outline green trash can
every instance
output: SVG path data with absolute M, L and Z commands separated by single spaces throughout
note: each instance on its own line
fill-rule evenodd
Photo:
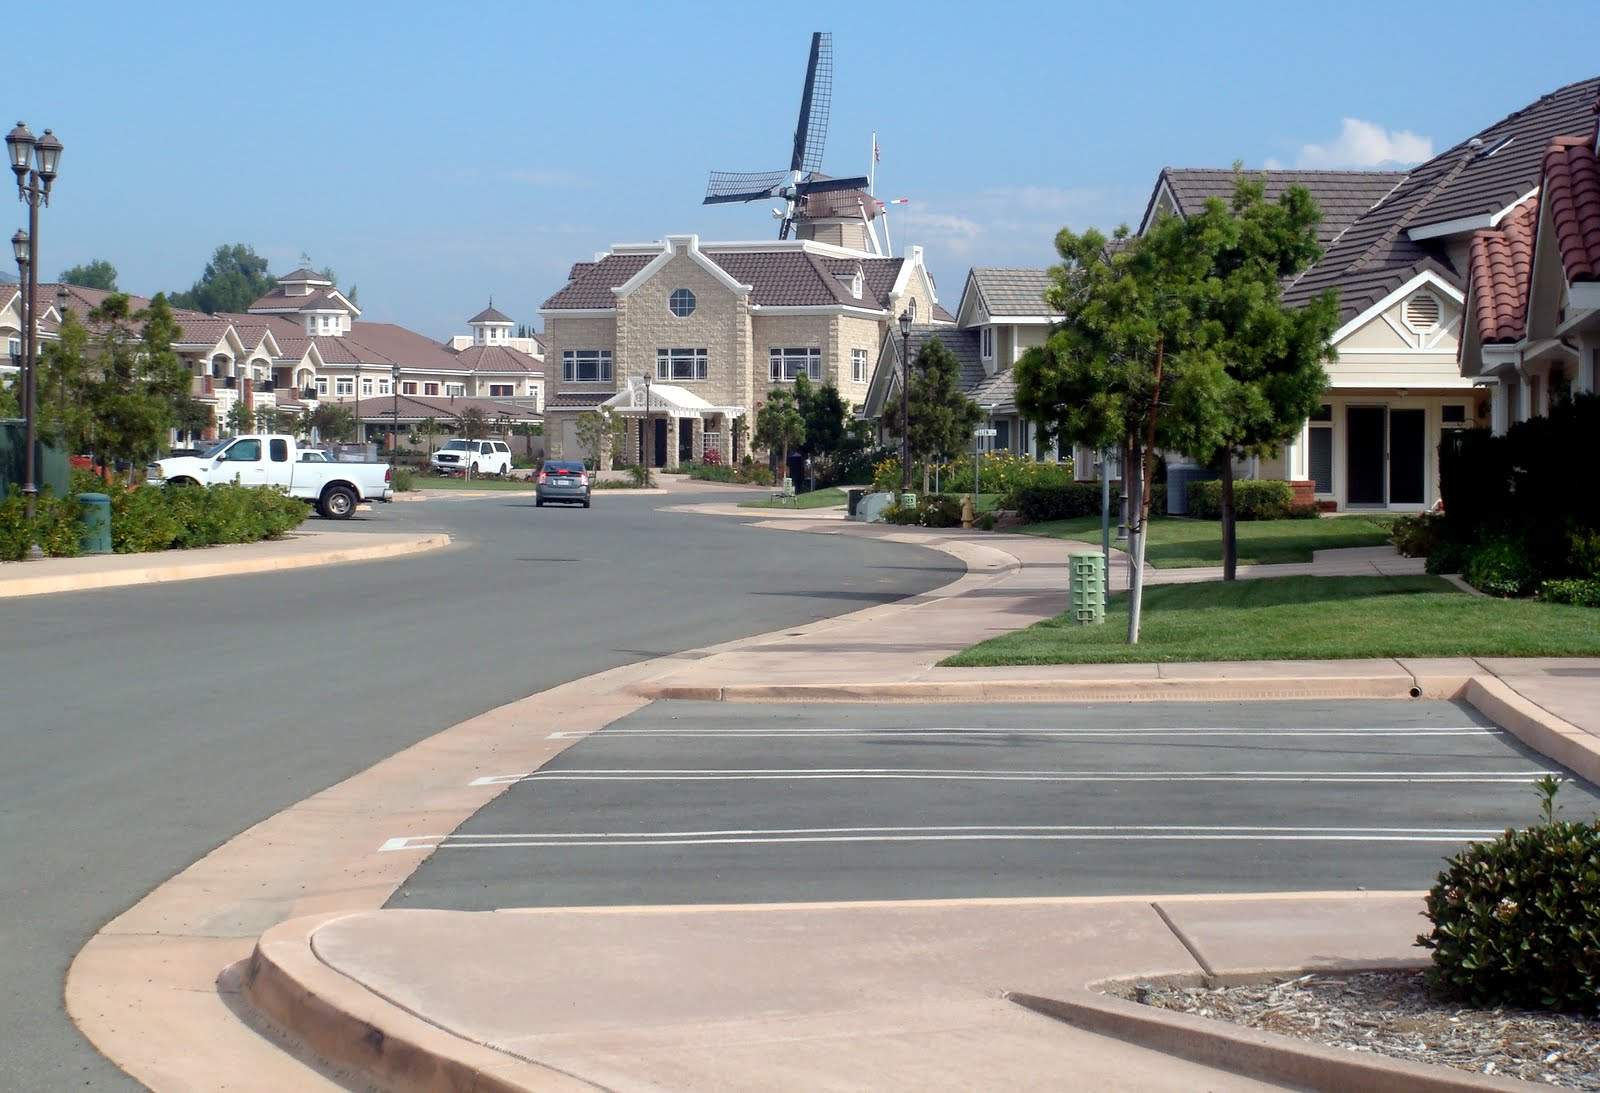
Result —
M 1103 554 L 1098 552 L 1074 552 L 1069 555 L 1069 615 L 1076 625 L 1103 624 L 1105 620 L 1106 592 L 1106 577 Z
M 108 495 L 97 493 L 85 493 L 79 495 L 81 510 L 80 554 L 109 554 L 113 550 L 111 528 L 111 501 Z

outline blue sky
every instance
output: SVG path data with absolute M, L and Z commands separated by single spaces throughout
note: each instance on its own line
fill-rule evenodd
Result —
M 609 245 L 695 230 L 704 238 L 762 238 L 776 233 L 766 206 L 700 206 L 706 170 L 785 167 L 811 29 L 833 31 L 837 72 L 826 168 L 836 175 L 866 170 L 873 129 L 882 147 L 878 196 L 912 199 L 892 220 L 894 244 L 923 243 L 944 301 L 953 306 L 970 264 L 1047 264 L 1056 229 L 1138 220 L 1161 166 L 1386 165 L 1438 151 L 1552 88 L 1596 74 L 1592 35 L 1560 32 L 1584 24 L 1588 5 L 1459 3 L 1405 14 L 1389 4 L 1183 4 L 951 3 L 794 9 L 744 4 L 368 3 L 358 0 L 285 10 L 202 3 L 82 3 L 22 5 L 20 42 L 44 43 L 3 82 L 6 117 L 53 128 L 66 144 L 62 177 L 42 229 L 45 275 L 96 256 L 112 259 L 130 292 L 188 288 L 218 242 L 250 242 L 282 272 L 305 252 L 359 288 L 365 318 L 400 322 L 439 338 L 459 330 L 492 291 L 499 308 L 529 323 L 570 265 Z

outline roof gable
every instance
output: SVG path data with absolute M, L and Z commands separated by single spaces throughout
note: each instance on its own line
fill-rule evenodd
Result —
M 1323 214 L 1317 236 L 1324 247 L 1408 177 L 1406 171 L 1310 170 L 1263 170 L 1241 172 L 1245 177 L 1262 182 L 1267 200 L 1275 201 L 1294 186 L 1304 187 L 1311 195 Z M 1149 227 L 1163 190 L 1170 196 L 1176 213 L 1188 217 L 1200 212 L 1212 197 L 1231 203 L 1238 176 L 1233 169 L 1167 168 L 1162 170 L 1139 228 L 1141 234 Z

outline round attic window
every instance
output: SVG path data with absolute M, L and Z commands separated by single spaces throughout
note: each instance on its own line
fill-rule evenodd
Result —
M 669 299 L 669 307 L 673 314 L 680 318 L 686 318 L 694 312 L 696 305 L 696 300 L 693 292 L 685 288 L 680 288 L 671 293 Z

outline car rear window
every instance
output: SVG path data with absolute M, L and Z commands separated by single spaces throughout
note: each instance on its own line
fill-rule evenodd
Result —
M 565 471 L 570 472 L 583 472 L 585 468 L 583 462 L 573 461 L 550 461 L 545 464 L 545 470 L 555 472 Z

